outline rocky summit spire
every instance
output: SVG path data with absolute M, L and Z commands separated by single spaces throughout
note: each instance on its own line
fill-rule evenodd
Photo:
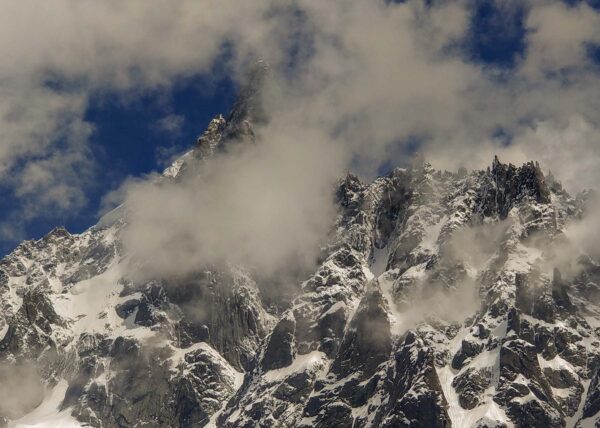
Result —
M 223 139 L 242 139 L 246 137 L 254 138 L 253 124 L 262 124 L 267 122 L 267 116 L 263 102 L 263 92 L 265 88 L 273 79 L 271 67 L 264 60 L 259 60 L 252 65 L 249 70 L 244 84 L 234 105 L 226 120 L 227 125 L 223 135 Z
M 492 163 L 492 167 L 489 173 L 493 182 L 493 188 L 489 195 L 495 199 L 497 207 L 497 211 L 502 218 L 506 217 L 510 209 L 516 202 L 529 197 L 540 203 L 546 204 L 550 202 L 550 192 L 542 171 L 538 163 L 531 161 L 524 164 L 520 167 L 510 164 L 503 164 L 496 155 Z
M 263 104 L 263 90 L 273 81 L 271 68 L 263 61 L 258 61 L 249 68 L 246 79 L 230 112 L 225 119 L 221 114 L 213 118 L 205 130 L 197 140 L 194 148 L 177 159 L 163 172 L 163 176 L 171 179 L 182 176 L 186 170 L 194 169 L 195 162 L 205 160 L 220 151 L 225 151 L 231 143 L 247 141 L 255 142 L 254 125 L 267 123 L 267 116 Z

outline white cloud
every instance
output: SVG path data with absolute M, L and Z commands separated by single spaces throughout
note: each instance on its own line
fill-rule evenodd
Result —
M 378 165 L 392 153 L 402 157 L 401 144 L 414 135 L 424 138 L 422 149 L 437 167 L 486 166 L 496 151 L 517 162 L 533 157 L 552 169 L 574 190 L 594 183 L 599 158 L 595 142 L 600 135 L 600 84 L 597 71 L 586 58 L 585 43 L 597 41 L 598 14 L 584 3 L 569 7 L 558 1 L 532 0 L 527 5 L 525 54 L 512 70 L 497 74 L 481 65 L 468 62 L 456 46 L 468 34 L 471 1 L 440 1 L 427 8 L 421 0 L 391 5 L 383 1 L 348 0 L 343 2 L 254 0 L 250 1 L 160 1 L 100 2 L 63 0 L 43 3 L 28 1 L 6 3 L 0 21 L 0 178 L 11 181 L 18 194 L 42 211 L 50 205 L 69 211 L 84 203 L 86 183 L 77 173 L 85 163 L 93 163 L 87 152 L 87 136 L 91 128 L 83 120 L 88 100 L 100 91 L 116 91 L 128 97 L 148 88 L 166 88 L 181 77 L 210 71 L 226 44 L 232 56 L 225 69 L 238 79 L 248 62 L 262 56 L 272 65 L 281 93 L 265 100 L 272 118 L 256 148 L 222 163 L 223 170 L 240 177 L 238 182 L 215 172 L 211 182 L 234 195 L 242 194 L 245 176 L 252 191 L 237 199 L 220 199 L 215 192 L 201 186 L 201 194 L 213 204 L 191 204 L 174 190 L 172 205 L 181 211 L 201 209 L 195 219 L 176 217 L 183 226 L 207 217 L 221 229 L 231 231 L 223 240 L 208 240 L 218 255 L 230 249 L 242 228 L 258 231 L 236 257 L 248 256 L 256 264 L 266 263 L 258 253 L 248 250 L 260 239 L 280 239 L 266 231 L 264 205 L 284 207 L 281 218 L 270 219 L 271 223 L 295 232 L 293 237 L 313 246 L 314 230 L 298 217 L 307 206 L 326 217 L 329 207 L 321 212 L 310 200 L 323 201 L 332 179 L 351 163 L 365 175 L 373 175 Z M 165 199 L 164 189 L 137 183 L 129 195 L 141 205 L 153 208 L 151 195 Z M 489 137 L 498 127 L 514 137 L 509 149 Z M 286 242 L 280 247 L 282 255 L 265 253 L 265 258 L 285 259 L 292 251 Z M 580 172 L 579 156 L 585 157 L 585 177 Z M 261 202 L 255 207 L 240 203 L 254 198 Z M 297 52 L 295 65 L 290 71 L 291 51 Z M 24 162 L 26 166 L 14 175 L 14 165 Z M 291 201 L 286 185 L 297 195 Z M 502 7 L 513 7 L 515 2 L 503 2 Z M 52 78 L 59 87 L 46 84 Z
M 142 272 L 149 276 L 178 274 L 183 275 L 206 264 L 240 263 L 259 268 L 265 274 L 274 273 L 289 266 L 295 269 L 308 266 L 314 261 L 335 213 L 333 204 L 334 184 L 345 161 L 325 143 L 326 137 L 310 130 L 272 127 L 263 130 L 262 143 L 255 145 L 248 142 L 202 164 L 198 173 L 185 176 L 183 181 L 164 183 L 151 180 L 131 183 L 124 188 L 129 219 L 124 241 L 127 252 L 144 261 Z M 303 140 L 295 138 L 302 132 Z
M 0 17 L 0 180 L 12 187 L 24 205 L 14 209 L 30 215 L 67 214 L 85 205 L 85 190 L 93 176 L 79 172 L 93 169 L 94 163 L 88 151 L 88 137 L 92 126 L 84 121 L 88 100 L 98 92 L 111 91 L 131 96 L 148 88 L 168 86 L 180 77 L 209 71 L 224 42 L 232 42 L 237 46 L 240 59 L 250 54 L 241 50 L 240 38 L 249 32 L 260 32 L 261 15 L 267 2 L 195 1 L 170 2 L 162 1 L 103 2 L 62 0 L 41 3 L 27 0 L 21 2 L 7 2 Z
M 155 129 L 168 133 L 174 134 L 176 135 L 180 133 L 185 121 L 185 117 L 181 115 L 170 114 L 165 116 L 159 120 L 155 124 Z
M 532 8 L 528 21 L 528 56 L 522 68 L 524 72 L 533 77 L 540 78 L 545 73 L 559 72 L 572 67 L 579 68 L 586 64 L 586 43 L 597 43 L 600 39 L 600 35 L 597 30 L 600 24 L 600 15 L 584 2 L 574 7 L 561 2 L 542 2 L 536 7 Z

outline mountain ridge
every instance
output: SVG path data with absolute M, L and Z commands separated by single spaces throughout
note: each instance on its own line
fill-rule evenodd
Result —
M 366 184 L 350 173 L 331 191 L 338 204 L 338 215 L 314 271 L 297 281 L 292 298 L 265 297 L 269 284 L 250 267 L 230 265 L 224 268 L 205 266 L 180 277 L 135 281 L 127 276 L 128 257 L 119 238 L 128 224 L 125 209 L 81 234 L 73 235 L 60 226 L 38 241 L 26 241 L 0 261 L 0 368 L 9 375 L 25 368 L 34 377 L 18 407 L 0 398 L 0 421 L 9 426 L 31 423 L 48 403 L 58 401 L 50 420 L 101 427 L 158 426 L 287 427 L 293 426 L 416 427 L 586 426 L 600 419 L 598 391 L 600 361 L 599 262 L 566 246 L 565 228 L 585 214 L 584 198 L 570 196 L 554 178 L 547 179 L 535 161 L 517 167 L 494 158 L 490 168 L 469 172 L 438 171 L 422 159 Z M 195 146 L 166 169 L 161 179 L 177 182 L 215 155 L 233 138 L 254 140 L 252 115 L 216 116 Z M 561 275 L 565 257 L 576 269 Z

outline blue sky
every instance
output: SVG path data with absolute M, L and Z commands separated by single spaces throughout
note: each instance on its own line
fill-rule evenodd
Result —
M 237 88 L 231 67 L 214 67 L 214 62 L 203 57 L 221 58 L 231 50 L 246 48 L 245 41 L 248 34 L 254 35 L 255 27 L 243 34 L 242 21 L 235 14 L 222 18 L 224 27 L 231 25 L 226 36 L 219 34 L 213 37 L 218 41 L 195 50 L 187 48 L 191 34 L 199 40 L 206 33 L 201 27 L 167 40 L 165 46 L 156 46 L 166 37 L 162 36 L 147 47 L 151 61 L 135 63 L 136 45 L 121 58 L 117 56 L 107 59 L 106 69 L 87 68 L 77 65 L 53 74 L 52 83 L 44 83 L 52 95 L 63 95 L 74 87 L 94 82 L 86 92 L 80 122 L 91 125 L 85 155 L 93 158 L 91 180 L 84 186 L 85 202 L 70 210 L 57 210 L 41 205 L 40 212 L 28 218 L 19 215 L 19 210 L 26 208 L 15 184 L 9 180 L 0 181 L 0 223 L 18 222 L 20 233 L 2 235 L 0 239 L 0 254 L 6 254 L 22 239 L 38 239 L 55 226 L 64 225 L 70 232 L 80 232 L 97 222 L 102 198 L 106 193 L 117 188 L 129 177 L 140 177 L 163 169 L 167 160 L 190 147 L 212 118 L 219 113 L 226 115 L 234 100 Z M 468 1 L 468 21 L 463 35 L 444 44 L 448 56 L 456 58 L 501 82 L 511 80 L 529 53 L 527 23 L 533 3 L 502 0 Z M 283 24 L 291 27 L 289 40 L 277 46 L 283 50 L 282 70 L 288 77 L 303 71 L 303 61 L 312 54 L 314 40 L 308 34 L 315 29 L 306 25 L 308 15 L 294 10 L 291 19 Z M 124 62 L 123 69 L 136 79 L 137 74 L 130 70 L 149 64 L 156 69 L 158 83 L 154 83 L 153 68 L 141 79 L 151 83 L 122 83 L 117 72 L 119 61 Z M 403 135 L 404 149 L 399 151 L 387 146 L 387 153 L 406 153 L 419 149 L 421 140 L 429 137 L 409 132 Z M 489 138 L 502 140 L 505 145 L 511 144 L 514 130 L 505 129 L 500 121 L 489 133 Z M 25 64 L 34 63 L 44 56 L 33 76 L 53 68 L 62 69 L 39 52 L 27 60 Z M 595 41 L 585 39 L 590 64 L 600 64 L 600 45 Z M 573 9 L 600 8 L 600 2 L 595 0 L 583 1 L 567 0 L 562 3 Z M 27 157 L 17 157 L 11 167 L 16 172 L 38 157 L 35 153 Z M 161 62 L 172 60 L 171 50 L 176 51 L 179 45 L 185 45 L 176 59 L 180 68 L 172 71 Z M 379 159 L 381 172 L 388 170 L 396 164 L 397 159 Z M 53 147 L 59 152 L 70 143 L 62 142 L 59 132 Z M 118 25 L 111 22 L 113 14 L 107 13 L 108 27 L 118 35 Z M 258 46 L 246 59 L 260 56 L 262 46 Z M 278 42 L 277 37 L 268 34 L 264 44 Z M 427 7 L 436 8 L 445 2 L 429 1 Z M 567 76 L 571 68 L 558 69 L 559 76 Z M 149 35 L 161 30 L 164 26 L 149 27 Z M 187 56 L 199 55 L 201 59 L 188 63 Z M 251 21 L 252 6 L 242 12 Z M 286 14 L 275 7 L 271 17 Z M 152 51 L 162 49 L 162 56 L 152 57 Z M 182 10 L 180 20 L 190 14 L 189 10 Z M 36 207 L 36 201 L 32 198 L 29 207 Z M 157 16 L 165 15 L 165 11 L 157 10 Z M 72 96 L 74 106 L 79 98 Z M 69 46 L 58 45 L 67 51 Z M 274 50 L 270 45 L 264 51 Z M 260 20 L 265 14 L 257 13 Z M 324 40 L 333 38 L 329 33 Z M 388 7 L 403 7 L 399 4 Z M 97 25 L 106 26 L 106 21 Z
M 159 89 L 139 95 L 126 95 L 116 92 L 98 94 L 91 101 L 85 113 L 85 120 L 94 126 L 90 141 L 91 153 L 97 161 L 99 170 L 93 185 L 86 188 L 88 202 L 83 209 L 72 213 L 53 216 L 51 212 L 36 218 L 25 225 L 26 239 L 37 239 L 56 226 L 64 226 L 72 233 L 82 232 L 96 222 L 100 211 L 102 198 L 108 191 L 116 189 L 127 177 L 140 177 L 152 172 L 157 172 L 164 168 L 169 159 L 190 148 L 213 117 L 218 114 L 226 115 L 235 98 L 236 84 L 226 77 L 216 81 L 207 76 L 200 75 L 180 80 L 167 89 Z M 11 206 L 18 202 L 9 189 L 1 194 L 0 207 L 0 219 L 12 213 Z M 2 240 L 0 244 L 0 253 L 4 254 L 12 250 L 18 241 Z M 174 118 L 178 126 L 168 129 L 161 125 L 164 118 Z

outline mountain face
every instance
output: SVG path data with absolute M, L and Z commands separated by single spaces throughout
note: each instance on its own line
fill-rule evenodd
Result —
M 206 267 L 183 277 L 134 282 L 123 273 L 128 259 L 120 242 L 128 216 L 122 209 L 78 236 L 59 227 L 38 241 L 25 241 L 0 262 L 0 426 L 185 427 L 573 427 L 600 426 L 600 263 L 589 256 L 571 254 L 565 227 L 585 214 L 586 196 L 572 197 L 551 177 L 545 178 L 538 164 L 531 162 L 518 167 L 495 160 L 486 171 L 438 172 L 422 160 L 365 184 L 349 173 L 334 191 L 340 211 L 316 269 L 299 280 L 291 298 L 268 295 L 266 280 L 253 270 L 237 265 L 219 269 Z M 164 172 L 162 180 L 178 180 L 233 142 L 254 139 L 252 124 L 263 120 L 250 88 L 228 118 L 216 117 L 194 147 Z M 576 268 L 561 272 L 564 257 L 573 259 Z

